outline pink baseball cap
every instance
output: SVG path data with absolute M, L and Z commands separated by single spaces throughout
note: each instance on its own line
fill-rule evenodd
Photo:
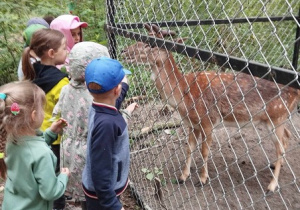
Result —
M 85 28 L 89 25 L 85 22 L 80 22 L 79 18 L 76 16 L 75 17 L 72 21 L 70 25 L 70 29 L 74 29 L 80 27 Z

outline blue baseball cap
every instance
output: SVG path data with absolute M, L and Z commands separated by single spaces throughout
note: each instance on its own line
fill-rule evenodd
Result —
M 87 65 L 87 66 L 85 70 L 85 79 L 88 90 L 92 93 L 104 93 L 112 89 L 118 85 L 123 79 L 125 75 L 126 74 L 130 74 L 132 73 L 128 70 L 123 68 L 123 67 L 119 61 L 106 57 L 102 57 L 94 59 Z M 95 83 L 101 86 L 101 89 L 97 90 L 93 89 L 89 89 L 89 84 L 91 83 Z

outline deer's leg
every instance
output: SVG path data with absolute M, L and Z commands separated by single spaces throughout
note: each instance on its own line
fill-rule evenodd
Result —
M 277 137 L 274 137 L 274 143 L 276 148 L 277 160 L 275 163 L 275 168 L 273 173 L 273 177 L 269 185 L 268 186 L 268 191 L 274 192 L 276 188 L 278 185 L 278 180 L 281 167 L 283 160 L 282 156 L 285 150 L 286 144 L 285 140 L 283 140 L 285 133 L 284 135 L 285 130 L 285 126 L 283 125 L 279 125 L 276 129 L 275 133 Z
M 189 130 L 189 136 L 187 148 L 186 161 L 182 174 L 179 179 L 180 184 L 181 183 L 185 182 L 187 178 L 190 174 L 191 160 L 191 155 L 192 153 L 195 149 L 197 144 L 197 140 L 199 136 L 200 132 L 201 131 L 191 128 Z
M 212 143 L 212 130 L 210 129 L 205 129 L 203 134 L 202 132 L 202 151 L 201 151 L 203 159 L 203 164 L 204 164 L 201 170 L 200 177 L 201 183 L 204 184 L 206 183 L 208 176 L 208 166 L 207 161 L 208 163 L 208 158 L 210 147 Z
M 288 145 L 288 141 L 290 138 L 292 134 L 291 133 L 289 130 L 289 128 L 288 130 L 285 126 L 284 130 L 283 139 L 282 137 L 283 141 L 284 152 L 286 150 Z

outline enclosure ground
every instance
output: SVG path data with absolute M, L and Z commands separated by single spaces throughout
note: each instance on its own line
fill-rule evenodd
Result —
M 240 129 L 220 127 L 215 129 L 213 142 L 211 147 L 208 161 L 209 179 L 204 186 L 195 186 L 199 181 L 198 173 L 203 165 L 200 149 L 201 141 L 193 154 L 191 174 L 184 184 L 178 184 L 177 182 L 182 172 L 186 157 L 187 131 L 181 124 L 175 122 L 180 119 L 177 112 L 162 114 L 160 105 L 146 104 L 141 106 L 132 117 L 130 126 L 131 134 L 141 129 L 146 132 L 133 140 L 131 151 L 131 179 L 140 198 L 151 209 L 184 209 L 188 210 L 195 209 L 241 209 L 245 208 L 256 209 L 300 209 L 300 167 L 299 163 L 300 143 L 298 138 L 300 130 L 300 113 L 294 112 L 286 127 L 291 131 L 291 136 L 288 142 L 288 148 L 284 157 L 284 162 L 280 172 L 279 181 L 279 186 L 274 193 L 267 193 L 267 188 L 272 178 L 273 171 L 270 166 L 276 161 L 276 149 L 270 137 L 271 133 L 261 126 Z M 155 177 L 161 182 L 160 190 L 156 189 Z M 161 124 L 169 125 L 165 127 L 157 126 Z
M 123 205 L 126 210 L 140 210 L 141 208 L 142 207 L 138 206 L 136 201 L 134 197 L 130 188 L 128 187 L 125 191 L 121 196 L 121 201 Z M 74 201 L 72 199 L 71 201 L 67 201 L 67 204 L 65 210 L 81 210 L 81 207 L 77 206 L 74 205 Z M 1 209 L 3 198 L 4 183 L 2 181 L 0 184 L 0 209 Z

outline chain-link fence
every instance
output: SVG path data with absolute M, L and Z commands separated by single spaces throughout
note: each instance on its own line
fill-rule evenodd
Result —
M 246 208 L 261 209 L 300 209 L 300 166 L 298 162 L 300 150 L 300 123 L 297 108 L 299 97 L 299 65 L 300 25 L 299 20 L 300 6 L 298 0 L 274 0 L 270 1 L 248 0 L 213 0 L 209 1 L 197 0 L 159 0 L 121 1 L 107 0 L 108 22 L 107 27 L 110 43 L 110 53 L 132 71 L 127 104 L 136 101 L 140 106 L 133 114 L 129 124 L 131 147 L 131 167 L 130 174 L 131 184 L 139 202 L 147 209 L 242 209 Z

